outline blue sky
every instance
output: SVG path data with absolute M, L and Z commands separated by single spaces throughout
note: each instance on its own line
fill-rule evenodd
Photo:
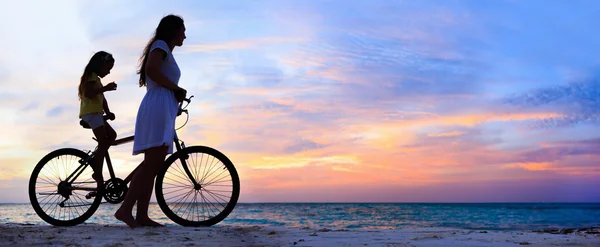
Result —
M 102 82 L 117 81 L 119 89 L 106 95 L 118 119 L 112 123 L 121 138 L 133 132 L 135 113 L 145 90 L 136 86 L 137 59 L 161 17 L 172 12 L 184 17 L 188 34 L 184 46 L 174 52 L 182 72 L 180 84 L 195 96 L 190 123 L 178 133 L 186 142 L 214 146 L 232 158 L 242 177 L 243 201 L 600 201 L 599 133 L 600 95 L 599 83 L 600 39 L 593 25 L 599 21 L 600 4 L 594 1 L 348 1 L 190 1 L 62 1 L 17 1 L 0 9 L 3 54 L 0 58 L 0 124 L 3 133 L 0 143 L 0 189 L 5 201 L 27 200 L 23 193 L 28 177 L 36 162 L 53 148 L 69 146 L 93 149 L 90 131 L 77 127 L 78 104 L 76 91 L 78 78 L 91 54 L 101 49 L 112 53 L 117 60 L 113 71 Z M 113 149 L 118 174 L 126 174 L 141 160 L 126 146 Z M 350 188 L 351 193 L 337 193 L 339 188 Z

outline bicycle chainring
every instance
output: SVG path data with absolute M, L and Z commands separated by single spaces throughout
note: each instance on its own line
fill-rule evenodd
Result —
M 118 178 L 112 178 L 106 181 L 105 182 L 104 187 L 104 191 L 103 196 L 106 201 L 110 203 L 115 204 L 119 203 L 123 201 L 128 188 L 124 181 L 122 179 Z

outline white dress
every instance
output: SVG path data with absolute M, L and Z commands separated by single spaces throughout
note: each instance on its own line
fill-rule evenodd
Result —
M 173 91 L 164 87 L 150 79 L 146 73 L 146 85 L 147 91 L 140 104 L 136 119 L 133 149 L 133 155 L 143 153 L 145 149 L 164 145 L 168 146 L 168 154 L 173 153 L 173 147 L 175 132 L 175 120 L 177 115 L 178 105 Z M 149 52 L 151 52 L 155 49 L 163 49 L 167 54 L 161 65 L 160 69 L 166 77 L 170 79 L 173 83 L 178 84 L 181 73 L 177 64 L 166 42 L 161 40 L 157 40 L 152 45 Z

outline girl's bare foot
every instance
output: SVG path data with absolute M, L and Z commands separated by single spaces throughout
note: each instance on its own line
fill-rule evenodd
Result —
M 120 209 L 118 210 L 117 210 L 115 214 L 114 213 L 115 218 L 123 222 L 129 226 L 129 227 L 134 228 L 138 226 L 137 222 L 136 221 L 131 214 L 122 213 Z
M 94 173 L 93 172 L 92 177 L 100 187 L 103 187 L 104 181 L 103 182 L 103 177 L 101 173 L 100 174 L 96 173 Z
M 148 217 L 139 217 L 137 218 L 136 219 L 136 223 L 140 226 L 161 227 L 163 227 L 165 226 L 161 224 L 154 221 Z
M 101 173 L 97 173 L 95 171 L 92 175 L 92 177 L 95 181 L 99 182 L 103 182 L 103 177 Z
M 104 187 L 104 183 L 103 179 L 102 174 L 93 173 L 92 176 L 92 178 L 96 181 L 98 188 L 99 195 L 100 194 L 104 193 L 103 192 Z

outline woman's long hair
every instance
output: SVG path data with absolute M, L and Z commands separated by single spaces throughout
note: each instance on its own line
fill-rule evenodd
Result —
M 155 31 L 153 36 L 147 44 L 144 50 L 142 55 L 139 60 L 139 69 L 136 73 L 140 75 L 139 80 L 139 86 L 142 87 L 146 85 L 146 75 L 145 71 L 147 59 L 151 47 L 154 42 L 158 40 L 163 40 L 168 44 L 174 39 L 178 31 L 183 27 L 184 23 L 182 18 L 178 16 L 174 15 L 168 15 L 163 17 Z
M 108 62 L 114 62 L 114 58 L 110 53 L 103 51 L 98 51 L 92 56 L 87 64 L 81 77 L 78 89 L 78 96 L 80 100 L 85 96 L 85 85 L 88 81 L 91 73 L 98 73 L 102 65 Z

